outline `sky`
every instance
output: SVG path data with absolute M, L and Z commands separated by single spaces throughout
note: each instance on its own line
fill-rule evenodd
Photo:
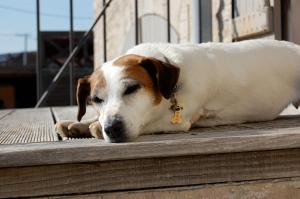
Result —
M 20 36 L 23 34 L 29 34 L 28 43 L 28 51 L 34 51 L 36 48 L 36 0 L 0 0 L 0 54 L 19 52 L 24 51 L 24 36 Z M 41 31 L 69 31 L 69 0 L 40 0 L 40 10 L 41 14 L 40 21 L 40 25 Z M 87 30 L 93 21 L 93 0 L 73 0 L 74 30 Z

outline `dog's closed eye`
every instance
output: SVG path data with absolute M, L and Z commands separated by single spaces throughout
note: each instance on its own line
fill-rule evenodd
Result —
M 141 88 L 140 84 L 132 84 L 134 85 L 129 85 L 125 90 L 123 94 L 123 96 L 133 94 L 134 93 Z

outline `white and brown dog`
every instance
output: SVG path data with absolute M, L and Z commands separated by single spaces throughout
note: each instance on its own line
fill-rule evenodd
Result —
M 97 138 L 103 138 L 109 142 L 123 142 L 132 140 L 142 134 L 150 134 L 156 132 L 170 132 L 187 131 L 193 126 L 197 127 L 222 125 L 258 121 L 272 120 L 290 103 L 297 105 L 300 98 L 300 47 L 288 42 L 269 40 L 253 40 L 234 43 L 177 44 L 141 44 L 129 50 L 125 55 L 105 63 L 90 76 L 82 78 L 78 81 L 77 98 L 79 108 L 78 117 L 79 122 L 86 111 L 86 104 L 89 98 L 99 114 L 95 123 L 62 122 L 56 125 L 58 133 L 64 138 L 82 136 L 90 134 Z

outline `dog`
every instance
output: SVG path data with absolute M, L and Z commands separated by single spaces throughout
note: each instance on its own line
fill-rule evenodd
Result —
M 80 121 L 86 111 L 86 105 L 89 100 L 98 114 L 94 122 L 76 122 L 69 121 L 57 123 L 56 128 L 58 133 L 62 138 L 86 136 L 91 135 L 97 138 L 103 138 L 108 142 L 124 142 L 131 141 L 140 135 L 158 132 L 187 132 L 192 127 L 206 127 L 272 120 L 276 118 L 282 110 L 291 103 L 298 107 L 300 100 L 300 47 L 290 42 L 271 40 L 251 40 L 233 43 L 174 44 L 157 44 L 153 43 L 136 45 L 124 55 L 107 62 L 97 69 L 89 76 L 79 79 L 77 89 L 78 114 L 77 119 Z

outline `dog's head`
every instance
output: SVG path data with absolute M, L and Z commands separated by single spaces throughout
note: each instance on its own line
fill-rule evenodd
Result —
M 86 111 L 86 104 L 89 99 L 99 114 L 99 121 L 102 127 L 102 131 L 104 139 L 109 142 L 123 142 L 131 140 L 139 135 L 143 126 L 147 124 L 152 120 L 153 112 L 160 104 L 162 100 L 169 99 L 178 80 L 179 74 L 179 68 L 156 59 L 137 55 L 125 55 L 113 61 L 105 63 L 102 67 L 98 69 L 90 76 L 79 79 L 77 89 L 78 117 L 79 122 Z

